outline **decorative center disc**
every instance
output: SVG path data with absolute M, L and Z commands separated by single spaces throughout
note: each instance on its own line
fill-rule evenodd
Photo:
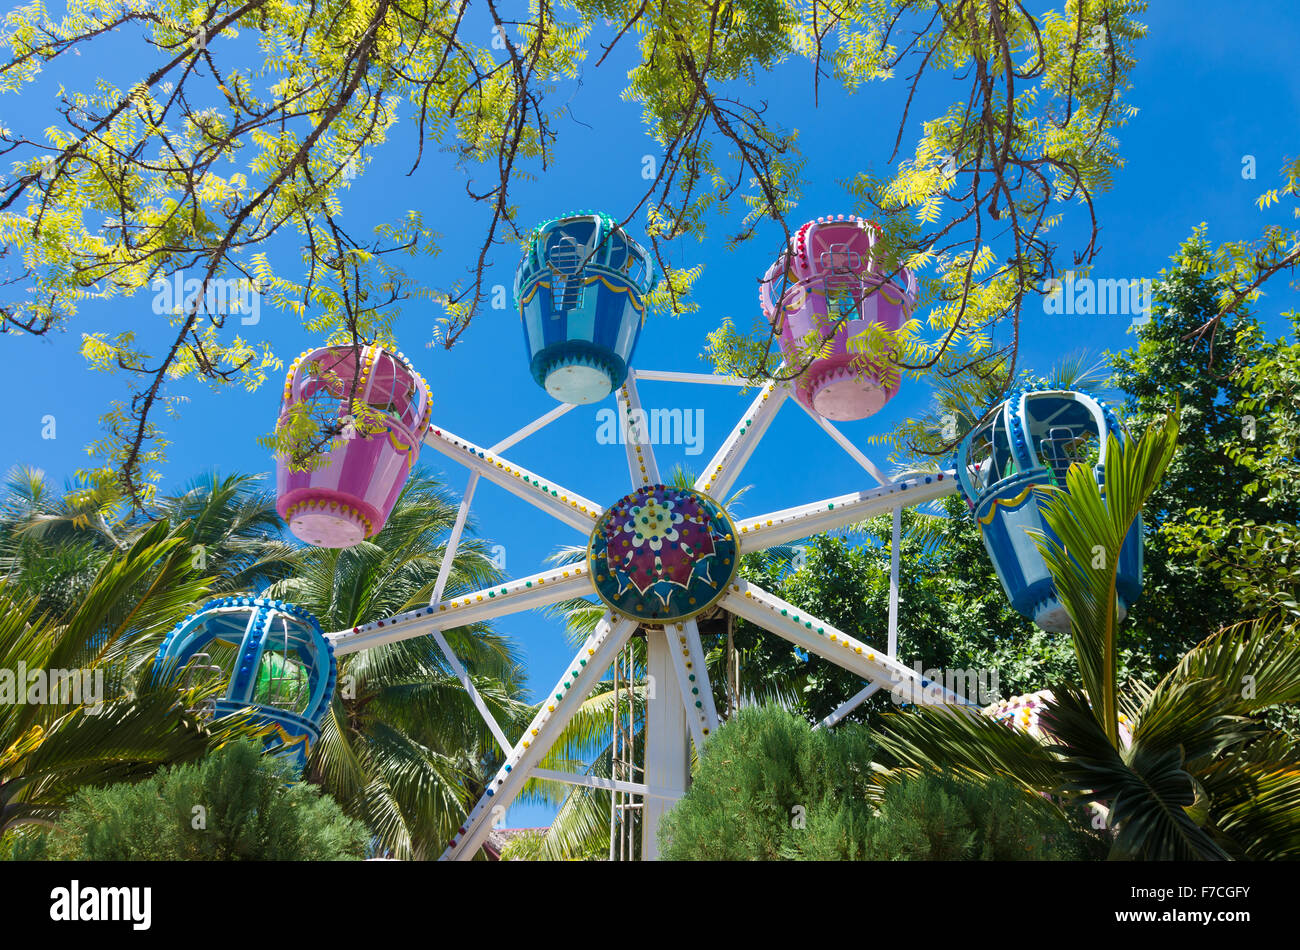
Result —
M 710 607 L 725 591 L 739 566 L 735 529 L 727 513 L 711 498 L 693 490 L 648 484 L 623 497 L 600 516 L 588 546 L 588 566 L 597 594 L 609 608 L 632 619 L 662 623 L 684 620 Z

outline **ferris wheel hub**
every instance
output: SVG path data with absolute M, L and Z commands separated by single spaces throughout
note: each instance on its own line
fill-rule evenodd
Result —
M 618 614 L 631 619 L 659 624 L 683 621 L 709 608 L 721 597 L 737 571 L 739 554 L 734 525 L 725 510 L 709 496 L 695 490 L 654 484 L 635 489 L 601 514 L 588 545 L 589 574 L 602 601 Z

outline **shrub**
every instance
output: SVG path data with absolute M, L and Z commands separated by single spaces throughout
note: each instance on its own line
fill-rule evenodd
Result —
M 52 831 L 27 847 L 14 847 L 15 857 L 43 857 L 67 860 L 353 860 L 364 856 L 369 835 L 362 824 L 345 816 L 335 801 L 310 784 L 298 782 L 290 764 L 261 754 L 257 744 L 248 741 L 228 745 L 197 762 L 168 768 L 143 781 L 82 790 Z
M 871 860 L 1047 860 L 1086 857 L 1086 834 L 1061 815 L 1048 801 L 1035 798 L 1006 780 L 974 781 L 936 774 L 922 774 L 905 777 L 887 787 L 880 810 L 866 830 L 864 851 Z
M 715 733 L 687 794 L 660 824 L 661 855 L 670 860 L 842 859 L 860 857 L 863 833 L 872 813 L 866 799 L 874 744 L 866 727 L 848 724 L 836 730 L 813 731 L 806 721 L 778 707 L 745 708 Z

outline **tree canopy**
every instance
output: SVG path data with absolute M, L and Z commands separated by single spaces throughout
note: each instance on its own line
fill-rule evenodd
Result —
M 652 0 L 533 0 L 524 12 L 491 0 L 316 0 L 179 0 L 160 6 L 132 0 L 92 0 L 56 16 L 36 2 L 9 12 L 1 32 L 0 90 L 22 93 L 47 74 L 62 81 L 55 120 L 0 129 L 0 147 L 16 171 L 0 185 L 0 327 L 37 335 L 73 328 L 79 308 L 126 295 L 156 293 L 157 332 L 84 332 L 81 349 L 92 368 L 126 375 L 125 395 L 104 413 L 91 478 L 118 478 L 131 505 L 151 504 L 167 442 L 159 415 L 178 408 L 173 383 L 188 378 L 255 389 L 283 365 L 277 353 L 241 334 L 251 293 L 300 319 L 311 334 L 334 342 L 389 341 L 404 301 L 431 300 L 443 308 L 432 337 L 449 347 L 468 329 L 488 294 L 483 275 L 496 252 L 527 237 L 510 194 L 554 162 L 559 117 L 587 72 L 628 66 L 621 97 L 640 106 L 646 134 L 663 152 L 642 195 L 617 214 L 625 223 L 641 215 L 663 278 L 651 301 L 660 312 L 687 311 L 697 267 L 671 267 L 665 249 L 673 242 L 702 235 L 735 210 L 732 244 L 752 239 L 766 220 L 788 237 L 807 170 L 794 115 L 776 115 L 754 85 L 761 71 L 797 67 L 815 102 L 829 84 L 851 93 L 872 82 L 907 84 L 889 168 L 836 167 L 850 201 L 883 224 L 882 261 L 920 271 L 925 313 L 891 341 L 867 335 L 853 343 L 861 359 L 903 374 L 1004 387 L 1015 375 L 1020 309 L 1057 270 L 1058 233 L 1072 215 L 1083 225 L 1069 265 L 1084 270 L 1098 253 L 1096 200 L 1121 162 L 1119 133 L 1135 112 L 1124 99 L 1144 28 L 1137 0 L 1074 0 L 1036 14 L 1008 0 Z M 481 242 L 455 251 L 463 276 L 442 287 L 422 283 L 418 263 L 439 250 L 419 207 L 343 219 L 351 183 L 400 145 L 405 173 L 416 177 L 434 151 L 446 151 L 465 175 L 467 196 L 481 207 Z M 711 338 L 709 354 L 719 369 L 759 379 L 801 372 L 801 365 L 780 367 L 771 326 L 739 327 L 727 316 Z M 1224 307 L 1248 300 L 1269 274 L 1295 265 L 1294 233 L 1273 228 L 1261 249 L 1245 241 L 1221 253 L 1233 268 L 1221 296 Z M 955 77 L 960 95 L 933 115 L 918 116 L 920 93 Z M 88 85 L 68 60 L 84 55 L 93 67 L 128 64 Z M 1296 168 L 1261 199 L 1266 206 L 1295 196 Z M 912 449 L 942 452 L 945 439 L 909 438 Z

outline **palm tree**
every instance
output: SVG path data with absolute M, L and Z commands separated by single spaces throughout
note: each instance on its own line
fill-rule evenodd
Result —
M 296 547 L 283 541 L 283 523 L 276 511 L 274 493 L 259 486 L 265 476 L 237 473 L 222 478 L 214 471 L 189 482 L 179 494 L 166 496 L 159 500 L 153 514 L 171 523 L 185 538 L 197 567 L 211 576 L 213 593 L 256 592 L 291 573 L 295 563 Z M 142 530 L 142 524 L 132 525 L 135 531 Z
M 15 679 L 0 686 L 22 692 L 0 701 L 0 833 L 27 824 L 49 825 L 79 788 L 143 777 L 159 767 L 196 758 L 215 745 L 255 731 L 245 719 L 229 719 L 206 725 L 196 713 L 212 688 L 182 686 L 175 680 L 157 681 L 147 672 L 163 635 L 191 604 L 208 594 L 207 581 L 190 566 L 183 538 L 159 522 L 122 550 L 106 555 L 72 606 L 59 614 L 41 609 L 41 598 L 13 576 L 0 579 L 0 669 Z M 37 671 L 45 692 L 32 697 L 27 682 L 18 682 L 18 670 Z M 74 675 L 80 689 L 55 689 L 55 676 L 65 670 Z
M 502 759 L 494 738 L 431 637 L 420 637 L 340 657 L 338 688 L 308 765 L 308 774 L 350 814 L 370 826 L 379 853 L 409 860 L 437 856 Z M 302 548 L 293 575 L 273 583 L 267 592 L 310 610 L 327 630 L 345 629 L 429 603 L 445 551 L 443 539 L 455 521 L 457 506 L 435 479 L 418 470 L 409 478 L 384 528 L 374 538 L 348 549 Z M 508 735 L 520 735 L 530 719 L 530 708 L 520 700 L 524 685 L 521 661 L 512 642 L 483 623 L 444 631 L 444 636 L 468 672 L 486 704 Z M 465 539 L 460 543 L 446 588 L 446 596 L 481 588 L 499 579 L 480 541 Z
M 1080 465 L 1070 468 L 1064 489 L 1050 489 L 1043 516 L 1056 536 L 1037 539 L 1072 622 L 1071 633 L 1082 674 L 1082 689 L 1058 684 L 1040 719 L 1052 740 L 1046 744 L 984 717 L 956 714 L 943 707 L 923 707 L 894 717 L 880 744 L 900 765 L 881 779 L 887 782 L 942 762 L 949 769 L 979 777 L 1007 776 L 1030 792 L 1093 805 L 1110 830 L 1112 857 L 1156 859 L 1265 859 L 1300 856 L 1300 748 L 1293 737 L 1269 727 L 1264 715 L 1271 707 L 1300 701 L 1300 631 L 1293 619 L 1265 618 L 1223 629 L 1194 648 L 1151 690 L 1136 682 L 1121 693 L 1115 680 L 1115 644 L 1119 625 L 1114 576 L 1120 547 L 1172 457 L 1177 435 L 1176 410 L 1134 442 L 1108 444 L 1104 497 L 1093 476 Z M 1117 728 L 1121 709 L 1134 725 L 1130 744 L 1122 744 Z
M 211 593 L 255 592 L 289 573 L 295 548 L 282 541 L 283 524 L 275 511 L 273 494 L 258 487 L 261 475 L 234 474 L 223 478 L 215 473 L 194 479 L 180 494 L 162 497 L 148 516 L 118 517 L 120 494 L 111 486 L 90 486 L 80 481 L 69 483 L 61 494 L 54 492 L 41 470 L 18 465 L 7 475 L 5 496 L 0 501 L 0 574 L 40 597 L 41 606 L 62 610 L 84 596 L 85 588 L 108 557 L 125 549 L 160 520 L 168 523 L 189 552 L 195 570 L 208 576 Z

